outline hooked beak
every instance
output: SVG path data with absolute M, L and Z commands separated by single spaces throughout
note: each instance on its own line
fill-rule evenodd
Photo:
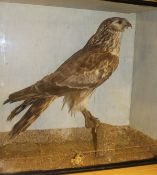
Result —
M 127 28 L 131 27 L 132 29 L 132 26 L 130 22 L 126 21 L 125 27 Z

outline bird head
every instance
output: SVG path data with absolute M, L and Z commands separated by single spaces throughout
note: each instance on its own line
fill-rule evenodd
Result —
M 100 27 L 101 27 L 101 30 L 104 28 L 105 31 L 106 29 L 107 28 L 114 31 L 121 32 L 122 32 L 126 29 L 133 26 L 131 24 L 127 19 L 118 17 L 111 17 L 113 18 L 109 18 L 105 20 L 104 20 Z
M 127 19 L 118 17 L 113 17 L 105 20 L 101 23 L 96 32 L 89 40 L 85 46 L 85 47 L 98 46 L 102 48 L 102 46 L 105 51 L 107 49 L 105 48 L 110 48 L 111 51 L 111 48 L 109 47 L 115 47 L 114 40 L 117 42 L 118 42 L 116 47 L 118 48 L 119 47 L 118 43 L 120 43 L 121 35 L 122 32 L 126 29 L 133 26 L 131 24 Z

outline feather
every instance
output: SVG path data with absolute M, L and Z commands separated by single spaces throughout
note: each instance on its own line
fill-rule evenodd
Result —
M 26 108 L 32 104 L 35 100 L 33 99 L 29 99 L 27 100 L 26 100 L 20 105 L 13 110 L 9 116 L 8 115 L 7 121 L 10 121 L 17 115 Z
M 19 101 L 29 99 L 27 98 L 34 97 L 36 94 L 36 92 L 35 92 L 33 87 L 35 86 L 31 86 L 29 87 L 28 87 L 19 91 L 13 93 L 9 95 L 9 97 L 6 101 L 5 100 L 3 104 L 9 103 L 10 102 L 11 103 Z
M 40 99 L 40 98 L 32 103 L 31 107 L 28 110 L 21 119 L 17 122 L 9 133 L 9 138 L 11 139 L 15 138 L 18 134 L 26 130 L 40 115 L 49 105 L 53 100 L 54 102 L 55 97 L 51 98 L 46 98 Z

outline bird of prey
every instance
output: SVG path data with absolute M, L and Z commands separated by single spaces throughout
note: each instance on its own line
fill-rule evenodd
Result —
M 120 46 L 122 33 L 126 28 L 131 27 L 130 23 L 127 19 L 118 17 L 113 17 L 105 20 L 101 23 L 96 32 L 88 41 L 83 48 L 74 54 L 68 59 L 54 72 L 46 76 L 39 81 L 32 85 L 26 88 L 16 92 L 10 94 L 8 98 L 4 103 L 5 104 L 9 102 L 11 103 L 21 101 L 23 102 L 11 112 L 7 119 L 9 121 L 11 120 L 22 111 L 28 107 L 28 109 L 21 119 L 17 122 L 9 133 L 9 138 L 13 138 L 28 128 L 40 115 L 55 99 L 64 96 L 63 104 L 67 104 L 70 112 L 74 113 L 77 111 L 81 112 L 85 118 L 85 123 L 86 127 L 90 127 L 96 129 L 99 120 L 93 116 L 87 107 L 88 100 L 91 95 L 95 89 L 107 80 L 116 69 L 118 65 L 119 61 Z

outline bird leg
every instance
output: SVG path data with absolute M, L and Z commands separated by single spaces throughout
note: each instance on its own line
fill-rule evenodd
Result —
M 98 120 L 100 119 L 95 118 L 91 113 L 89 110 L 85 109 L 84 109 L 81 111 L 85 119 L 85 124 L 86 128 L 91 128 L 92 130 L 93 143 L 94 145 L 95 150 L 97 150 L 97 130 L 98 126 L 102 123 Z
M 85 109 L 84 109 L 81 111 L 84 116 L 85 120 L 85 124 L 86 128 L 95 128 L 95 129 L 99 126 L 100 122 L 99 119 L 95 118 L 91 113 L 89 110 Z

